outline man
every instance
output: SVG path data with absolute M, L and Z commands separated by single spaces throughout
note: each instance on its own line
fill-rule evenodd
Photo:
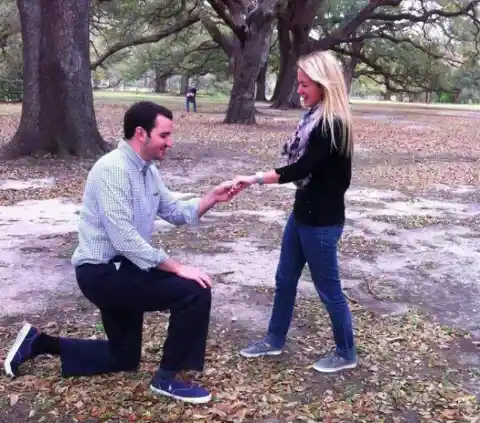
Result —
M 58 338 L 42 333 L 28 323 L 21 329 L 4 363 L 6 373 L 12 377 L 17 376 L 20 364 L 41 354 L 60 355 L 63 376 L 85 376 L 112 372 L 137 370 L 141 359 L 142 327 L 144 312 L 170 310 L 170 318 L 167 337 L 163 346 L 163 356 L 158 370 L 151 381 L 151 389 L 156 393 L 191 403 L 204 403 L 211 399 L 210 393 L 203 387 L 187 383 L 175 377 L 181 371 L 203 371 L 211 303 L 211 278 L 200 270 L 178 262 L 168 256 L 164 250 L 150 245 L 156 214 L 174 225 L 195 224 L 201 216 L 218 203 L 230 200 L 235 192 L 229 182 L 219 185 L 198 200 L 178 201 L 167 189 L 153 160 L 162 160 L 173 144 L 172 137 L 173 124 L 171 110 L 151 102 L 139 102 L 129 107 L 124 117 L 124 140 L 120 141 L 118 148 L 100 158 L 90 171 L 86 183 L 79 225 L 79 244 L 72 258 L 79 288 L 86 297 L 99 308 L 108 340 L 89 340 Z
M 188 89 L 186 93 L 186 111 L 189 112 L 190 110 L 190 103 L 192 103 L 193 107 L 193 111 L 195 112 L 197 111 L 196 104 L 196 97 L 197 89 L 196 87 L 192 87 Z

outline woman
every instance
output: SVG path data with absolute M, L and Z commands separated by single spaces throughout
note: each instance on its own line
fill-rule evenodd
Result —
M 345 206 L 344 195 L 351 182 L 351 159 L 353 151 L 352 120 L 348 96 L 341 66 L 332 53 L 323 51 L 300 58 L 297 72 L 298 92 L 309 109 L 300 122 L 294 134 L 285 145 L 283 153 L 287 156 L 287 165 L 265 173 L 259 172 L 253 176 L 242 176 L 235 178 L 240 190 L 255 183 L 266 184 L 294 182 L 297 187 L 293 211 L 289 217 L 284 231 L 279 262 L 276 274 L 276 288 L 273 308 L 267 335 L 264 339 L 253 343 L 240 352 L 245 357 L 255 357 L 280 354 L 285 343 L 293 312 L 298 282 L 304 266 L 308 263 L 316 289 L 330 316 L 336 347 L 335 351 L 318 360 L 313 367 L 320 372 L 332 372 L 356 367 L 357 362 L 351 314 L 342 290 L 338 267 L 337 250 L 345 221 Z

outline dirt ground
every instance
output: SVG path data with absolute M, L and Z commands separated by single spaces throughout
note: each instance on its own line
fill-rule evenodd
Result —
M 274 277 L 283 227 L 291 207 L 294 191 L 292 186 L 253 187 L 228 204 L 219 206 L 206 215 L 198 227 L 175 228 L 159 220 L 155 241 L 180 260 L 204 269 L 215 277 L 214 300 L 207 372 L 198 378 L 216 392 L 212 406 L 192 407 L 157 399 L 147 392 L 148 380 L 158 361 L 168 315 L 152 313 L 145 324 L 144 359 L 140 373 L 71 380 L 60 379 L 57 360 L 39 359 L 25 369 L 26 376 L 10 381 L 0 376 L 0 422 L 143 421 L 373 422 L 478 422 L 480 387 L 480 188 L 480 160 L 479 113 L 470 111 L 397 109 L 355 105 L 356 146 L 353 183 L 347 194 L 347 222 L 340 248 L 341 276 L 353 309 L 361 365 L 353 372 L 327 377 L 312 373 L 311 364 L 332 345 L 328 319 L 313 289 L 307 268 L 302 277 L 297 305 L 286 356 L 268 360 L 249 361 L 238 357 L 238 350 L 250 340 L 260 337 L 266 329 L 273 297 Z M 0 285 L 3 293 L 0 310 L 0 358 L 25 318 L 51 332 L 71 336 L 92 337 L 103 336 L 97 312 L 79 293 L 69 261 L 76 242 L 76 224 L 84 180 L 92 161 L 68 161 L 39 159 L 0 163 Z M 277 112 L 260 105 L 259 124 L 254 128 L 222 125 L 223 104 L 200 105 L 198 115 L 180 112 L 181 103 L 171 103 L 176 112 L 176 144 L 161 167 L 166 183 L 181 198 L 190 198 L 233 176 L 268 169 L 283 162 L 279 155 L 281 145 L 294 128 L 300 112 Z M 113 142 L 121 133 L 121 118 L 127 104 L 97 104 L 97 115 L 102 134 Z M 0 137 L 7 139 L 18 125 L 19 107 L 0 107 Z

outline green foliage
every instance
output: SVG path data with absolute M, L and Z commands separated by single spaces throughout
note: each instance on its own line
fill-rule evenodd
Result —
M 455 17 L 445 18 L 435 15 L 424 22 L 412 22 L 406 19 L 396 21 L 368 20 L 361 25 L 350 41 L 346 41 L 333 48 L 339 53 L 360 59 L 355 75 L 370 78 L 374 83 L 383 85 L 390 91 L 402 91 L 411 93 L 436 92 L 441 101 L 457 100 L 459 91 L 466 92 L 465 85 L 474 80 L 472 72 L 459 71 L 463 62 L 467 61 L 470 54 L 475 51 L 480 40 L 478 28 L 466 13 Z M 322 3 L 320 12 L 316 19 L 315 33 L 318 38 L 326 35 L 339 28 L 356 15 L 360 9 L 368 4 L 368 0 L 327 0 Z M 415 0 L 411 2 L 402 1 L 398 7 L 393 8 L 389 6 L 377 9 L 378 12 L 390 15 L 401 13 L 419 16 L 429 10 L 441 10 L 448 13 L 456 12 L 466 5 L 465 2 L 438 0 L 431 2 L 424 0 Z
M 211 40 L 201 24 L 197 24 L 179 33 L 168 37 L 156 43 L 136 47 L 131 50 L 129 57 L 116 67 L 119 71 L 124 81 L 136 81 L 148 73 L 155 72 L 159 77 L 168 78 L 174 75 L 182 75 L 195 76 L 211 74 L 222 80 L 227 78 L 229 65 L 228 58 L 221 48 Z
M 20 29 L 20 25 L 17 7 L 14 0 L 0 0 L 0 99 L 3 101 L 16 101 L 21 99 L 23 86 L 22 75 L 22 57 Z
M 107 59 L 104 63 L 103 73 L 95 71 L 93 79 L 121 81 L 128 85 L 144 85 L 153 86 L 155 78 L 165 79 L 175 75 L 197 76 L 212 73 L 220 79 L 227 79 L 229 65 L 228 58 L 199 22 L 191 26 L 156 42 L 126 48 Z M 198 2 L 189 1 L 185 2 L 164 0 L 158 1 L 149 0 L 142 2 L 127 0 L 102 4 L 96 8 L 91 24 L 93 45 L 92 54 L 94 60 L 116 43 L 121 42 L 127 43 L 140 37 L 168 30 L 169 26 L 173 25 L 186 13 L 186 9 L 193 9 L 194 4 L 198 6 Z
M 452 103 L 455 101 L 455 97 L 454 95 L 450 93 L 440 92 L 438 95 L 438 97 L 437 102 L 442 103 Z
M 476 103 L 480 103 L 480 62 L 478 58 L 472 57 L 469 61 L 465 62 L 460 68 L 453 73 L 451 77 L 456 87 L 458 87 L 459 91 L 458 102 L 465 103 L 471 102 Z
M 21 100 L 23 91 L 23 79 L 22 74 L 23 66 L 21 44 L 21 39 L 19 35 L 17 35 L 9 38 L 6 44 L 0 53 L 0 99 L 3 101 L 17 101 Z

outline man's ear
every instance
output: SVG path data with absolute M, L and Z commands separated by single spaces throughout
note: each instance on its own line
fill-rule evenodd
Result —
M 146 137 L 144 129 L 140 127 L 136 127 L 135 132 L 135 134 L 136 138 L 140 140 L 140 141 L 144 141 L 145 137 Z

